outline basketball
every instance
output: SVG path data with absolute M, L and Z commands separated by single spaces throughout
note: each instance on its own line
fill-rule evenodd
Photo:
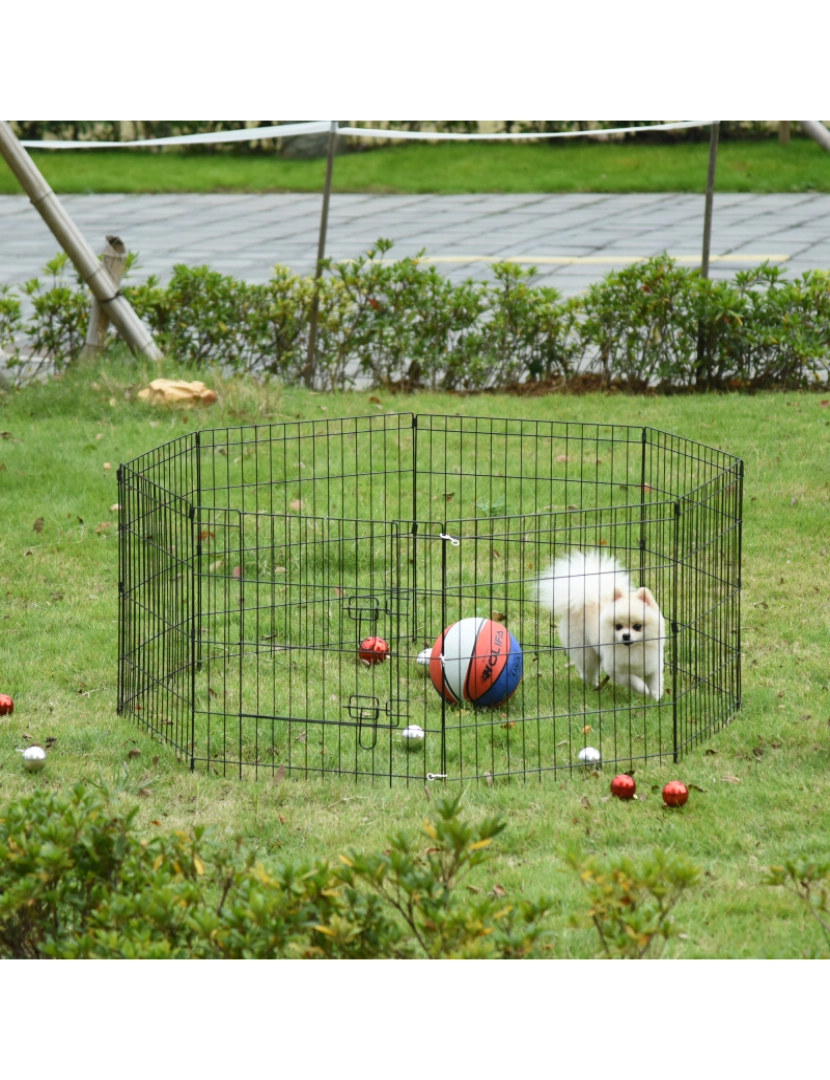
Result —
M 431 679 L 438 693 L 448 702 L 456 704 L 466 701 L 478 706 L 497 706 L 507 701 L 516 690 L 522 678 L 523 668 L 522 650 L 517 640 L 502 624 L 483 617 L 469 617 L 461 620 L 446 628 L 436 641 L 431 652 L 429 667 Z

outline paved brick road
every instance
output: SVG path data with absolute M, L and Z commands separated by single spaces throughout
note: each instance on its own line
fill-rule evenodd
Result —
M 565 194 L 561 195 L 519 195 L 399 196 L 333 195 L 326 252 L 337 259 L 354 257 L 382 236 L 394 241 L 393 255 L 413 255 L 423 247 L 454 280 L 488 275 L 488 259 L 513 257 L 537 266 L 540 281 L 556 285 L 564 295 L 575 295 L 613 267 L 666 250 L 689 266 L 699 263 L 702 236 L 703 196 L 674 194 L 634 195 Z M 140 257 L 139 278 L 154 273 L 166 281 L 175 263 L 202 264 L 251 281 L 265 281 L 276 261 L 304 274 L 313 271 L 322 197 L 302 194 L 223 195 L 66 195 L 62 201 L 94 248 L 99 251 L 105 233 L 119 234 Z M 716 195 L 712 243 L 712 276 L 728 276 L 769 256 L 793 273 L 810 268 L 830 268 L 830 195 L 810 194 Z M 57 243 L 25 196 L 0 196 L 0 284 L 18 284 L 36 274 L 57 249 Z

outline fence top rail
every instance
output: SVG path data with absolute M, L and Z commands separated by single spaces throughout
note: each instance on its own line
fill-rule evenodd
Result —
M 427 438 L 463 437 L 515 440 L 549 439 L 589 443 L 608 441 L 664 453 L 676 460 L 685 458 L 697 469 L 703 467 L 710 474 L 703 479 L 699 476 L 688 476 L 689 490 L 659 492 L 674 497 L 685 496 L 722 473 L 742 473 L 742 459 L 719 448 L 712 447 L 683 436 L 644 426 L 557 420 L 532 420 L 516 418 L 401 412 L 334 418 L 282 421 L 278 423 L 207 428 L 179 436 L 123 464 L 122 470 L 147 477 L 154 474 L 160 486 L 166 486 L 159 473 L 169 469 L 173 481 L 176 463 L 192 455 L 196 461 L 201 452 L 225 448 L 240 447 L 363 435 L 393 436 L 405 432 L 420 433 Z M 426 474 L 434 470 L 420 460 L 413 447 L 412 470 Z M 188 495 L 193 490 L 188 482 Z

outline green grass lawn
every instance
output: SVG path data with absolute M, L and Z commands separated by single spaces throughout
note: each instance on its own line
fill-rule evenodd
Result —
M 117 466 L 193 428 L 405 411 L 642 424 L 688 436 L 746 459 L 742 620 L 744 663 L 743 710 L 726 729 L 686 755 L 679 765 L 637 763 L 638 802 L 606 800 L 610 774 L 467 786 L 463 800 L 469 815 L 502 814 L 509 824 L 474 883 L 489 890 L 498 883 L 512 899 L 551 892 L 558 900 L 552 923 L 557 933 L 553 956 L 581 957 L 595 952 L 593 931 L 569 929 L 568 917 L 585 906 L 581 888 L 560 854 L 570 841 L 600 855 L 626 853 L 636 858 L 659 845 L 690 857 L 704 868 L 704 879 L 676 909 L 687 936 L 672 943 L 672 955 L 687 957 L 795 956 L 824 946 L 820 932 L 792 896 L 762 885 L 763 868 L 793 853 L 818 858 L 830 854 L 830 679 L 827 668 L 830 609 L 828 605 L 830 408 L 806 393 L 664 398 L 599 395 L 526 398 L 350 393 L 326 395 L 205 378 L 221 395 L 211 411 L 153 407 L 136 401 L 135 392 L 157 373 L 116 359 L 28 389 L 3 393 L 0 450 L 0 556 L 4 570 L 0 644 L 0 691 L 14 696 L 15 713 L 0 719 L 0 797 L 4 802 L 39 787 L 68 789 L 76 780 L 107 781 L 123 805 L 138 805 L 146 833 L 205 824 L 243 835 L 272 857 L 329 856 L 353 848 L 379 851 L 396 828 L 418 829 L 430 804 L 422 783 L 392 787 L 336 779 L 275 782 L 270 778 L 240 780 L 189 770 L 170 748 L 116 712 Z M 43 773 L 24 774 L 15 748 L 56 738 Z M 672 777 L 696 785 L 685 809 L 664 810 L 658 790 Z M 164 375 L 189 377 L 168 363 Z
M 630 143 L 577 145 L 567 141 L 551 144 L 422 144 L 387 147 L 339 156 L 334 167 L 334 190 L 345 192 L 406 193 L 535 192 L 702 192 L 705 188 L 708 158 L 707 142 L 658 145 Z M 266 156 L 167 152 L 90 150 L 33 152 L 34 160 L 58 193 L 117 192 L 321 191 L 326 160 L 295 161 Z M 776 140 L 723 142 L 719 148 L 717 190 L 723 192 L 777 192 L 830 191 L 830 156 L 811 140 L 799 138 L 782 147 Z M 15 179 L 5 167 L 0 167 L 0 194 L 20 193 Z

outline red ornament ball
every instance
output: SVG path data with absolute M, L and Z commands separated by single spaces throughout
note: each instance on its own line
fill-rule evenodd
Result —
M 366 637 L 360 644 L 359 651 L 360 659 L 368 663 L 379 663 L 385 660 L 389 652 L 389 645 L 383 638 L 376 636 Z
M 13 713 L 14 709 L 14 704 L 12 698 L 6 694 L 0 694 L 0 715 L 9 715 Z
M 612 779 L 610 787 L 612 795 L 622 799 L 632 799 L 636 792 L 636 785 L 634 779 L 630 776 L 626 774 L 619 774 Z
M 671 781 L 663 787 L 662 795 L 664 802 L 667 806 L 674 807 L 682 806 L 687 802 L 689 794 L 687 786 L 679 781 Z

